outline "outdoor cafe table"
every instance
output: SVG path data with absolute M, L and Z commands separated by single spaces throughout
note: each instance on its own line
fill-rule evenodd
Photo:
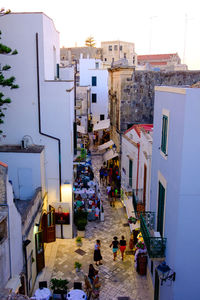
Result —
M 37 289 L 35 292 L 35 296 L 37 300 L 49 300 L 51 296 L 51 292 L 50 291 L 48 288 L 44 288 L 40 289 Z
M 77 188 L 74 192 L 76 194 L 86 194 L 91 195 L 95 193 L 95 190 L 91 188 L 87 189 L 85 188 L 81 189 Z

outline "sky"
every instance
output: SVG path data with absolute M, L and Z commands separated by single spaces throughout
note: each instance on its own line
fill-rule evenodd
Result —
M 169 0 L 165 1 L 161 0 L 98 0 L 32 0 L 1 0 L 0 6 L 9 9 L 13 12 L 43 12 L 47 15 L 54 21 L 56 28 L 60 33 L 60 46 L 70 47 L 79 46 L 84 46 L 85 39 L 89 36 L 93 36 L 96 42 L 96 46 L 100 47 L 101 41 L 118 40 L 135 43 L 135 49 L 137 54 L 149 54 L 178 53 L 181 59 L 182 63 L 186 63 L 191 70 L 200 70 L 200 40 L 199 36 L 200 24 L 200 17 L 199 13 L 200 5 L 200 0 Z

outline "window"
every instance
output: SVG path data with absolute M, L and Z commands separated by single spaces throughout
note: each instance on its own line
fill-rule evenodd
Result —
M 165 189 L 161 182 L 159 180 L 158 193 L 158 203 L 157 220 L 157 231 L 160 232 L 160 235 L 163 236 L 164 218 L 164 214 L 165 194 Z
M 92 86 L 96 86 L 97 84 L 97 80 L 96 76 L 92 76 Z
M 97 101 L 97 94 L 93 93 L 92 94 L 92 103 L 96 103 Z
M 112 51 L 112 45 L 109 45 L 108 48 L 109 51 Z
M 104 120 L 104 114 L 100 114 L 100 120 Z
M 124 59 L 126 59 L 126 53 L 124 53 Z
M 129 161 L 129 186 L 132 187 L 132 174 L 133 166 L 133 162 L 130 158 Z
M 114 45 L 114 50 L 117 51 L 118 49 L 118 45 Z
M 95 64 L 95 68 L 98 69 L 99 69 L 99 62 L 96 62 Z
M 107 61 L 107 58 L 104 58 L 104 61 Z
M 165 154 L 166 154 L 167 146 L 167 141 L 168 125 L 168 116 L 164 115 L 163 114 L 162 121 L 162 130 L 161 145 L 161 151 Z
M 121 44 L 120 46 L 120 50 L 121 52 L 123 48 Z

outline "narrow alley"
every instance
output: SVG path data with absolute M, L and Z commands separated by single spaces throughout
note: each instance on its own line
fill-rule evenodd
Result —
M 100 299 L 109 300 L 121 299 L 138 300 L 146 300 L 150 299 L 150 290 L 149 290 L 146 276 L 140 276 L 136 271 L 134 265 L 134 257 L 128 246 L 127 247 L 124 261 L 122 261 L 120 253 L 118 253 L 117 260 L 113 262 L 113 255 L 112 250 L 109 246 L 114 236 L 117 236 L 119 240 L 123 234 L 124 235 L 128 245 L 130 237 L 130 231 L 124 209 L 120 200 L 116 201 L 116 206 L 111 208 L 107 199 L 105 186 L 100 186 L 101 199 L 103 202 L 105 219 L 103 222 L 97 221 L 88 222 L 86 229 L 86 235 L 83 239 L 83 244 L 81 248 L 77 248 L 75 239 L 58 239 L 53 243 L 46 244 L 45 251 L 45 264 L 46 266 L 40 275 L 37 281 L 46 279 L 49 284 L 51 278 L 60 278 L 69 280 L 68 288 L 71 289 L 76 281 L 81 282 L 84 288 L 84 274 L 88 274 L 88 268 L 90 263 L 94 264 L 95 268 L 99 268 L 99 274 L 101 283 L 100 294 Z M 101 252 L 103 259 L 103 264 L 97 267 L 93 261 L 93 255 L 95 242 L 98 238 L 101 242 Z M 95 177 L 99 182 L 99 170 L 102 164 L 102 156 L 97 154 L 92 154 L 92 164 Z M 74 267 L 74 262 L 77 261 L 82 264 L 81 272 L 77 273 Z

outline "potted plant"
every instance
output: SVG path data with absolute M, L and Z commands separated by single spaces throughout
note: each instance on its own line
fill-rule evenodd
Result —
M 87 215 L 88 213 L 83 211 L 79 211 L 75 213 L 74 217 L 74 221 L 77 228 L 77 235 L 81 237 L 84 237 L 85 235 L 85 228 L 87 224 Z
M 53 299 L 60 299 L 64 300 L 66 298 L 67 292 L 67 288 L 68 290 L 67 284 L 69 283 L 68 280 L 52 278 L 50 282 L 50 286 L 53 291 Z
M 136 224 L 137 220 L 137 219 L 133 217 L 129 217 L 128 220 L 128 221 L 131 225 L 132 223 L 135 224 Z
M 82 264 L 77 261 L 74 263 L 74 266 L 76 270 L 76 272 L 80 272 L 80 271 Z
M 82 245 L 82 237 L 81 236 L 77 236 L 76 239 L 76 243 L 77 247 L 81 247 Z

